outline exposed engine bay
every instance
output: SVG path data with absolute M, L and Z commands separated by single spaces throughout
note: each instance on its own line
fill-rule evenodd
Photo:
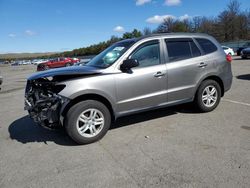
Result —
M 38 79 L 32 80 L 28 80 L 26 88 L 25 97 L 25 110 L 28 110 L 30 117 L 36 122 L 42 126 L 48 128 L 52 129 L 56 128 L 61 125 L 60 124 L 60 110 L 62 106 L 67 100 L 67 99 L 62 97 L 57 94 L 64 89 L 65 85 L 62 85 L 58 84 L 58 82 L 53 79 L 44 78 L 40 78 Z
M 42 126 L 47 128 L 52 129 L 59 127 L 61 122 L 60 121 L 61 113 L 62 109 L 71 101 L 67 98 L 59 95 L 59 94 L 66 86 L 63 81 L 73 80 L 72 79 L 87 77 L 102 73 L 100 71 L 100 70 L 93 67 L 87 66 L 80 67 L 76 66 L 66 68 L 60 68 L 37 73 L 34 74 L 29 77 L 27 82 L 25 94 L 25 110 L 28 110 L 30 117 L 36 122 Z

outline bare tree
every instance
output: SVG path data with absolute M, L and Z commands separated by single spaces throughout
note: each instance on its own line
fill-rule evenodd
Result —
M 192 31 L 195 32 L 200 32 L 200 29 L 202 21 L 202 17 L 200 16 L 195 16 L 194 18 L 193 16 L 192 23 Z
M 240 39 L 247 39 L 248 37 L 249 30 L 248 27 L 248 22 L 247 13 L 242 13 L 238 15 L 236 19 L 238 28 L 237 28 L 236 32 L 237 30 L 237 38 Z
M 152 34 L 152 30 L 150 28 L 146 27 L 145 27 L 142 32 L 142 35 L 148 35 Z
M 224 38 L 221 40 L 225 41 L 229 41 L 238 40 L 239 38 L 238 34 L 239 26 L 238 19 L 240 12 L 240 4 L 237 0 L 233 0 L 229 2 L 229 3 L 226 10 L 219 14 L 218 19 L 219 17 L 219 27 L 224 34 Z
M 173 18 L 171 17 L 169 17 L 163 20 L 165 21 L 161 24 L 159 26 L 157 29 L 157 30 L 158 33 L 162 33 L 167 32 L 165 33 L 173 32 L 173 30 L 174 22 L 175 22 Z

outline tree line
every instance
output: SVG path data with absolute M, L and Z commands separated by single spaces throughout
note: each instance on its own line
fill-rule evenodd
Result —
M 230 1 L 225 10 L 221 12 L 218 16 L 214 17 L 206 17 L 196 16 L 191 19 L 177 20 L 172 19 L 174 18 L 169 18 L 165 19 L 163 23 L 158 26 L 157 31 L 158 33 L 167 32 L 197 32 L 206 33 L 213 36 L 220 42 L 225 42 L 243 40 L 250 40 L 250 10 L 246 10 L 242 11 L 240 7 L 240 3 L 236 0 Z
M 250 10 L 241 10 L 240 3 L 236 0 L 231 0 L 225 9 L 218 16 L 214 17 L 196 16 L 191 18 L 187 18 L 182 20 L 176 19 L 170 17 L 165 19 L 154 31 L 149 28 L 145 28 L 141 31 L 135 28 L 132 32 L 125 32 L 122 37 L 113 36 L 108 40 L 97 44 L 82 48 L 77 49 L 70 51 L 64 52 L 60 54 L 56 54 L 55 56 L 79 56 L 94 55 L 99 53 L 112 44 L 116 42 L 124 39 L 135 38 L 156 33 L 184 32 L 193 32 L 206 33 L 213 36 L 220 42 L 224 42 L 244 40 L 250 40 Z

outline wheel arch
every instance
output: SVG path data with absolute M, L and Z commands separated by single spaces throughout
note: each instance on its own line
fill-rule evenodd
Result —
M 222 79 L 218 76 L 213 75 L 209 76 L 205 78 L 200 82 L 198 88 L 197 86 L 196 92 L 197 92 L 200 85 L 203 81 L 208 80 L 212 80 L 216 81 L 219 85 L 221 89 L 221 97 L 223 97 L 225 92 L 224 89 L 224 85 Z
M 115 119 L 115 115 L 113 107 L 111 103 L 108 99 L 101 95 L 97 94 L 93 94 L 95 93 L 91 94 L 85 94 L 78 96 L 75 98 L 71 100 L 70 101 L 63 109 L 61 112 L 61 114 L 64 118 L 65 117 L 70 108 L 76 104 L 82 101 L 89 100 L 94 100 L 98 101 L 102 103 L 107 107 L 110 112 L 111 118 L 113 122 Z

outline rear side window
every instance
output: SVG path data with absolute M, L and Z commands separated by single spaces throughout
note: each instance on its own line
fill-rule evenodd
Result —
M 169 61 L 176 61 L 180 60 L 187 59 L 194 57 L 200 56 L 201 54 L 199 49 L 191 39 L 166 39 L 167 48 L 168 52 Z
M 196 38 L 197 43 L 198 42 L 205 54 L 208 54 L 216 51 L 217 49 L 217 48 L 210 40 L 201 38 Z

